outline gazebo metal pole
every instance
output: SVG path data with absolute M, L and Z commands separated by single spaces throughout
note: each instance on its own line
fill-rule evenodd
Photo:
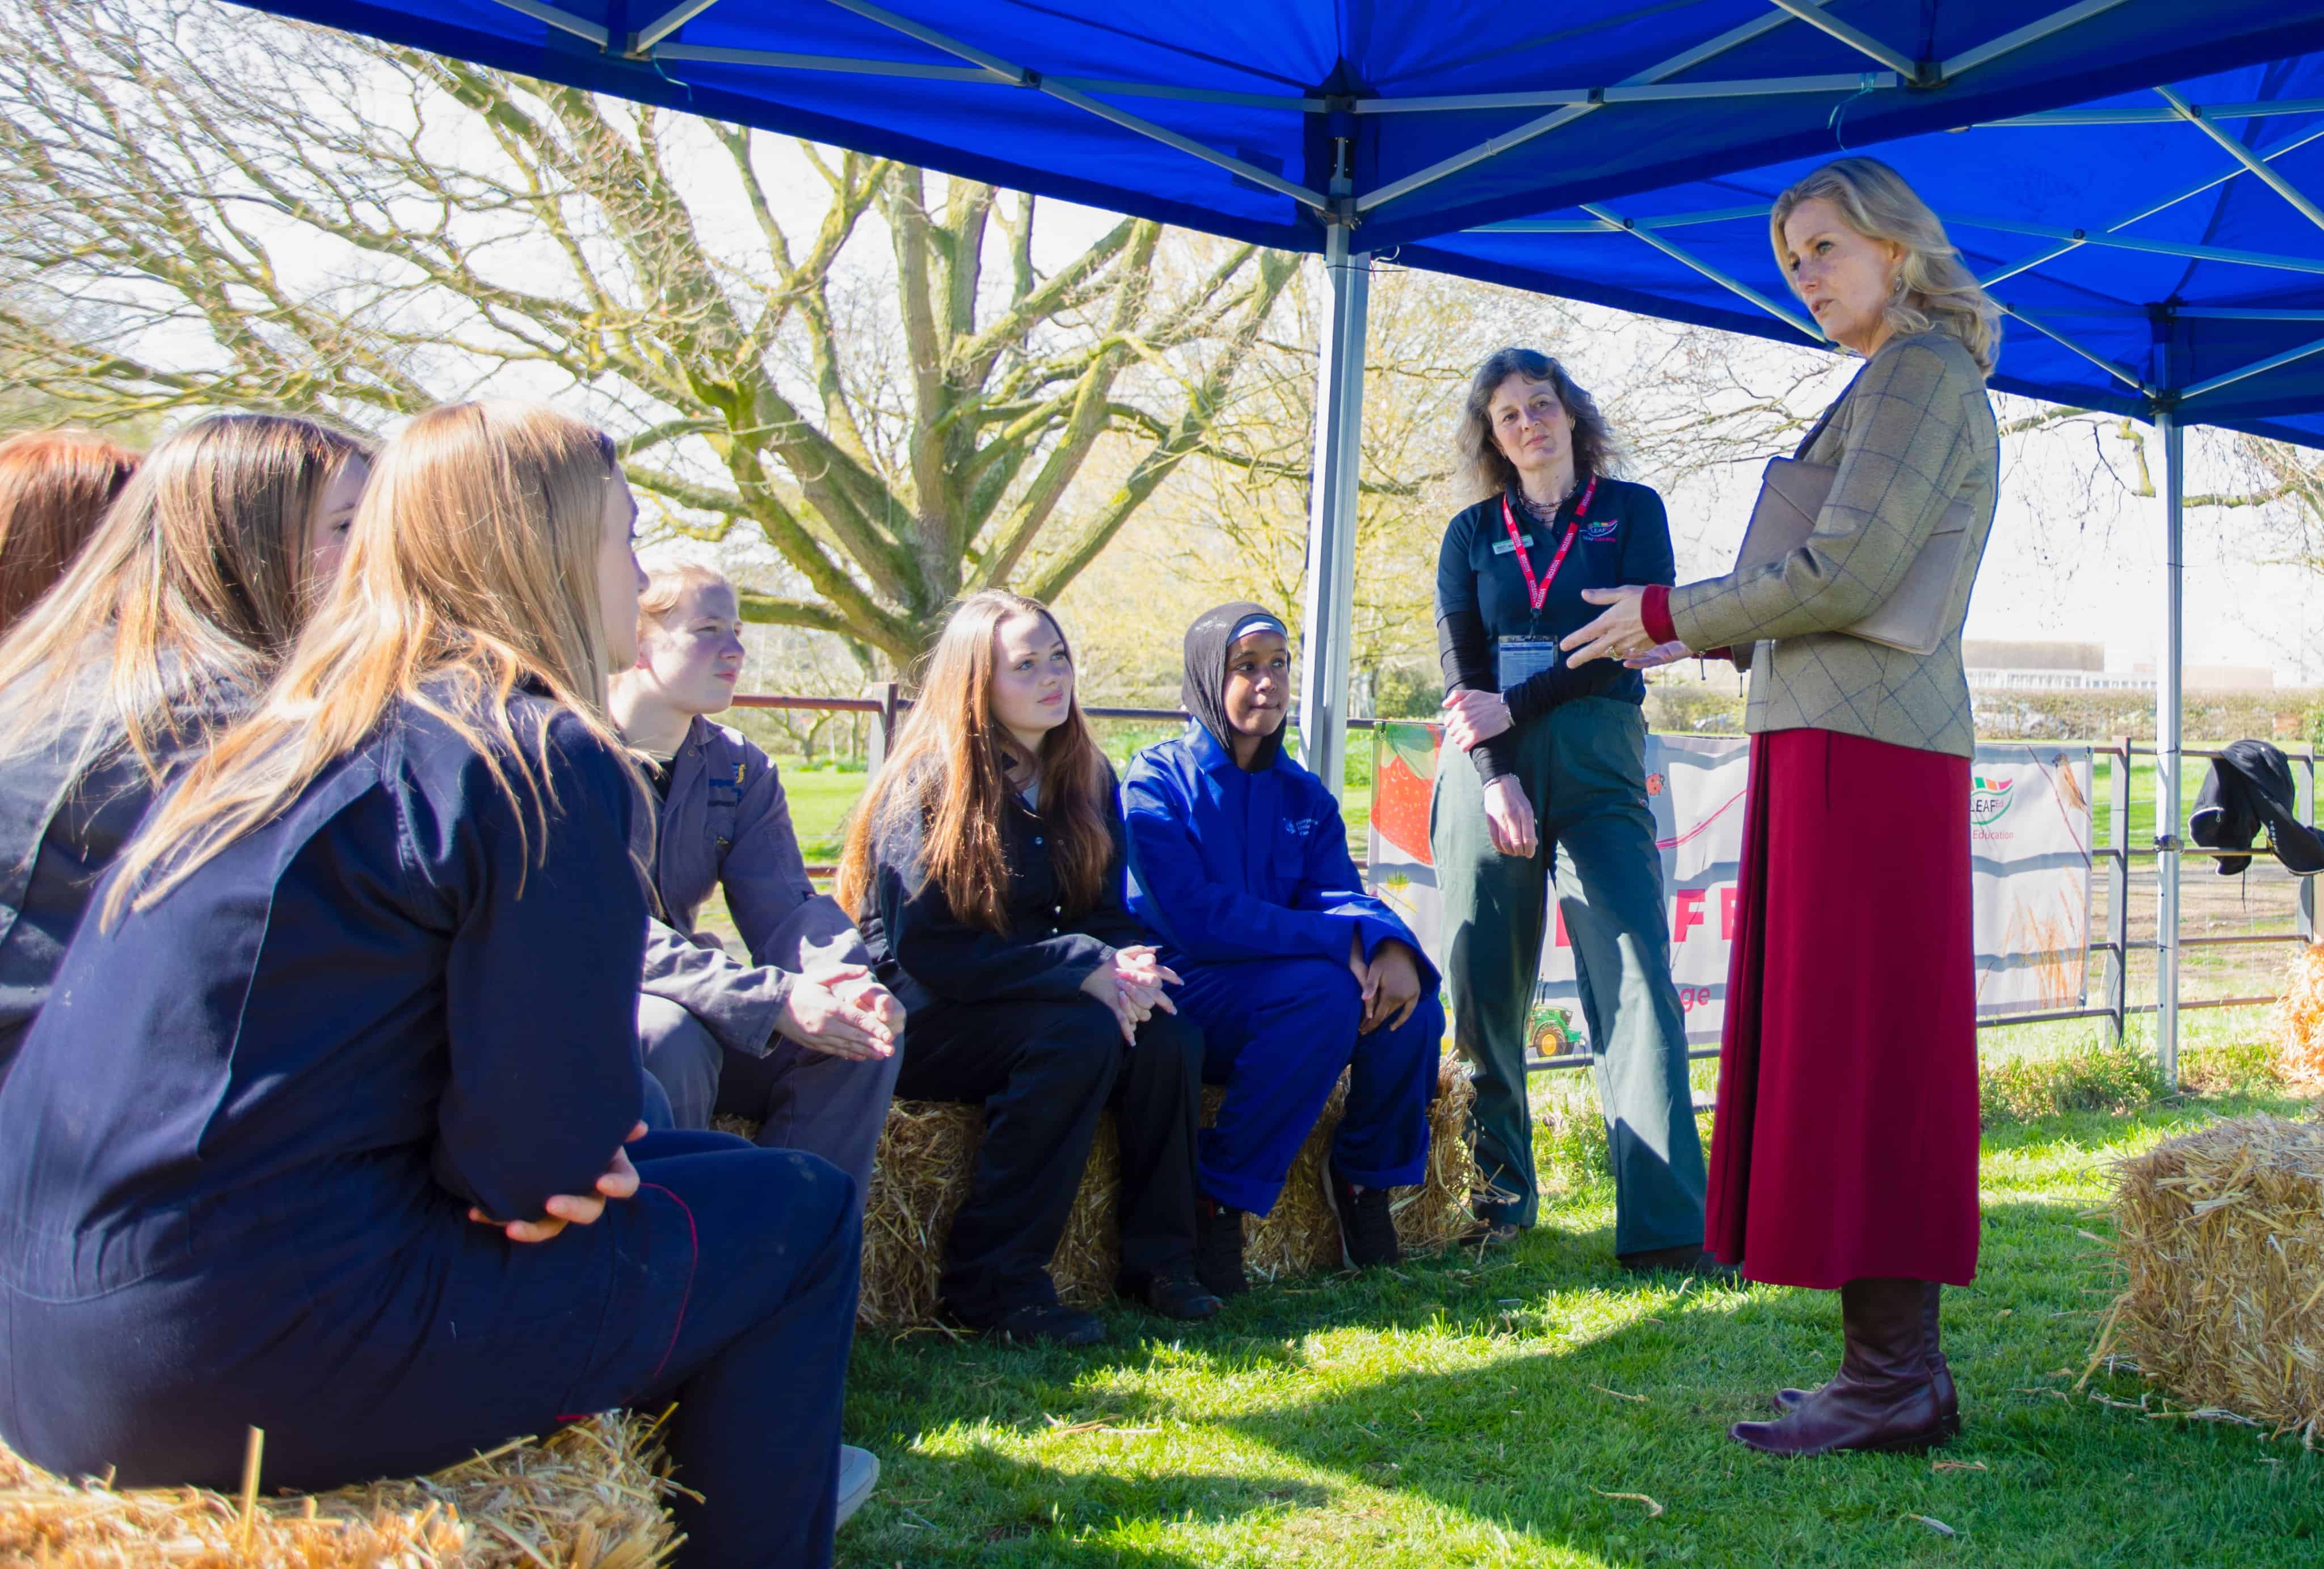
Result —
M 1358 520 L 1357 496 L 1369 282 L 1369 256 L 1348 251 L 1349 228 L 1337 223 L 1328 230 L 1324 265 L 1328 298 L 1321 334 L 1311 486 L 1298 719 L 1302 760 L 1337 798 L 1342 794 L 1352 633 L 1352 598 Z
M 2157 967 L 2157 1050 L 2159 1072 L 2168 1090 L 2178 1087 L 2180 1023 L 2181 748 L 2184 598 L 2184 430 L 2174 411 L 2157 411 L 2155 425 L 2163 440 L 2165 470 L 2164 548 L 2164 641 L 2157 659 L 2157 766 L 2155 822 L 2158 885 Z

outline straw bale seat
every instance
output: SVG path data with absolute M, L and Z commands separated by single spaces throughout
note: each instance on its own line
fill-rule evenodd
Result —
M 867 1205 L 859 1326 L 892 1332 L 934 1323 L 937 1277 L 951 1219 L 964 1197 L 983 1126 L 981 1107 L 898 1100 L 889 1113 Z M 1293 1165 L 1285 1192 L 1269 1217 L 1247 1223 L 1246 1262 L 1255 1275 L 1269 1279 L 1340 1267 L 1339 1232 L 1321 1197 L 1320 1166 L 1343 1111 L 1348 1082 L 1344 1075 Z M 1420 1252 L 1446 1246 L 1471 1224 L 1467 1199 L 1478 1176 L 1465 1129 L 1473 1090 L 1456 1061 L 1444 1060 L 1431 1111 L 1431 1154 L 1425 1183 L 1397 1194 L 1394 1213 L 1406 1248 Z M 1065 1232 L 1050 1267 L 1060 1294 L 1069 1303 L 1093 1307 L 1110 1297 L 1119 1261 L 1113 1216 L 1120 1169 L 1111 1117 L 1104 1116 Z M 1222 1091 L 1213 1086 L 1204 1091 L 1204 1122 L 1213 1119 Z
M 2277 1014 L 2277 1068 L 2283 1081 L 2294 1090 L 2311 1095 L 2324 1093 L 2324 944 L 2302 944 L 2293 951 Z
M 2114 1203 L 2125 1287 L 2108 1315 L 2092 1365 L 2110 1355 L 2135 1368 L 2175 1399 L 2201 1410 L 2232 1413 L 2314 1443 L 2324 1432 L 2324 1124 L 2256 1116 L 2220 1121 L 2121 1163 Z
M 653 1420 L 610 1412 L 566 1427 L 543 1441 L 521 1440 L 425 1478 L 379 1482 L 321 1494 L 261 1497 L 247 1517 L 238 1497 L 192 1488 L 115 1491 L 94 1482 L 76 1486 L 41 1472 L 0 1446 L 0 1564 L 97 1569 L 235 1569 L 260 1565 L 321 1569 L 650 1569 L 667 1563 L 679 1540 L 662 1501 L 671 1490 Z

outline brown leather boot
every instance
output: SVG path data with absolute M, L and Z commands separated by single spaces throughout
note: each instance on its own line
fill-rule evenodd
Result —
M 1932 1281 L 1923 1283 L 1923 1321 L 1926 1351 L 1932 1377 L 1934 1392 L 1947 1438 L 1959 1435 L 1960 1428 L 1957 1389 L 1941 1346 L 1940 1322 L 1941 1283 Z
M 1925 1283 L 1913 1279 L 1871 1278 L 1846 1282 L 1840 1294 L 1846 1347 L 1840 1373 L 1831 1383 L 1807 1396 L 1789 1415 L 1773 1423 L 1736 1423 L 1729 1436 L 1757 1450 L 1785 1455 L 1810 1455 L 1840 1450 L 1918 1451 L 1952 1436 L 1939 1399 L 1927 1342 Z
M 1940 1311 L 1942 1286 L 1936 1281 L 1923 1282 L 1923 1322 L 1926 1348 L 1939 1408 L 1949 1436 L 1957 1436 L 1960 1428 L 1957 1391 L 1950 1369 L 1941 1348 Z M 1789 1412 L 1797 1408 L 1816 1391 L 1788 1388 L 1776 1390 L 1772 1402 L 1779 1411 Z

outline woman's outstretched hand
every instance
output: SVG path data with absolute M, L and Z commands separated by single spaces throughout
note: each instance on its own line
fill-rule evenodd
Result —
M 1485 785 L 1484 798 L 1489 836 L 1496 849 L 1507 856 L 1530 858 L 1537 847 L 1536 823 L 1532 807 L 1515 775 L 1502 775 Z
M 1568 656 L 1568 664 L 1578 666 L 1602 657 L 1628 657 L 1645 654 L 1656 647 L 1655 639 L 1646 630 L 1643 618 L 1644 586 L 1622 586 L 1614 588 L 1582 590 L 1582 596 L 1586 602 L 1608 607 L 1598 618 L 1562 640 L 1560 647 Z
M 602 1215 L 608 1200 L 626 1200 L 635 1195 L 641 1180 L 624 1149 L 616 1149 L 604 1173 L 597 1179 L 593 1194 L 551 1196 L 544 1204 L 545 1220 L 501 1223 L 473 1206 L 467 1212 L 470 1221 L 497 1227 L 512 1241 L 527 1243 L 543 1243 L 558 1235 L 567 1224 L 587 1225 L 595 1223 Z M 634 1142 L 649 1131 L 642 1121 L 635 1124 L 623 1142 Z
M 1681 640 L 1658 645 L 1644 653 L 1625 657 L 1624 663 L 1627 668 L 1640 670 L 1657 668 L 1694 656 L 1694 652 Z
M 1505 701 L 1499 693 L 1457 687 L 1439 705 L 1447 716 L 1444 721 L 1446 739 L 1465 753 L 1480 743 L 1507 732 L 1514 722 Z

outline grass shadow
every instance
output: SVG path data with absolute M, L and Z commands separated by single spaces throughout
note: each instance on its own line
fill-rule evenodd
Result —
M 1828 1377 L 1839 1352 L 1836 1299 L 1829 1293 L 1637 1280 L 1610 1260 L 1610 1190 L 1574 1161 L 1549 1195 L 1542 1226 L 1510 1249 L 1408 1261 L 1395 1271 L 1290 1280 L 1240 1298 L 1210 1324 L 1177 1326 L 1127 1308 L 1107 1315 L 1114 1342 L 1093 1352 L 1042 1352 L 930 1339 L 858 1343 L 848 1433 L 890 1465 L 882 1494 L 842 1539 L 843 1562 L 1243 1565 L 1260 1562 L 1432 1569 L 1452 1564 L 2277 1564 L 2324 1561 L 2324 1459 L 2243 1428 L 2152 1419 L 2133 1379 L 2104 1376 L 2075 1390 L 2113 1285 L 2105 1244 L 2108 1161 L 2219 1116 L 2299 1110 L 2290 1096 L 2260 1092 L 2161 1100 L 2125 1115 L 2067 1111 L 1988 1128 L 1983 1159 L 1985 1234 L 1978 1285 L 1949 1294 L 1948 1342 L 1970 1426 L 1960 1442 L 1934 1458 L 1843 1456 L 1788 1463 L 1749 1454 L 1723 1436 L 1729 1422 L 1764 1415 L 1774 1387 Z

